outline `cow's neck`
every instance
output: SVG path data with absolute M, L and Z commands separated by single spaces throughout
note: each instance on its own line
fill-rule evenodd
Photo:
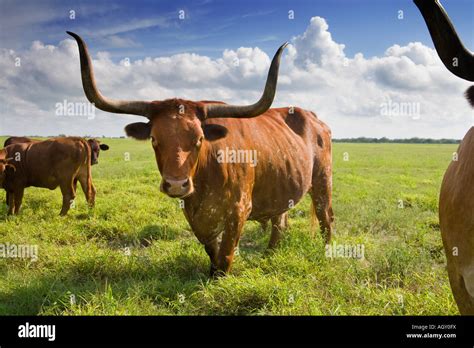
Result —
M 207 141 L 204 141 L 199 153 L 197 167 L 193 179 L 195 190 L 190 196 L 184 199 L 185 203 L 186 216 L 189 222 L 199 205 L 204 195 L 208 194 L 210 188 L 214 187 L 215 176 L 219 174 L 215 172 L 219 170 L 215 157 L 211 143 Z

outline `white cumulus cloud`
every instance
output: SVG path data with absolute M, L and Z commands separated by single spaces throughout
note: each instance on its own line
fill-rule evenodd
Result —
M 293 38 L 282 60 L 275 106 L 296 105 L 312 110 L 332 128 L 335 137 L 373 136 L 378 137 L 438 137 L 461 138 L 472 123 L 473 113 L 462 96 L 469 83 L 453 76 L 445 69 L 434 50 L 418 42 L 388 47 L 382 57 L 364 57 L 360 52 L 350 58 L 344 51 L 345 45 L 334 41 L 326 21 L 320 17 L 313 17 L 304 33 Z M 93 120 L 86 117 L 60 117 L 55 114 L 56 104 L 64 101 L 85 102 L 80 79 L 78 50 L 75 41 L 67 38 L 54 46 L 35 41 L 27 51 L 17 52 L 7 47 L 0 49 L 0 134 L 37 135 L 73 134 L 110 135 L 123 135 L 123 127 L 129 122 L 134 122 L 137 117 L 112 115 L 97 111 Z M 156 100 L 177 97 L 193 100 L 221 100 L 235 104 L 255 102 L 262 91 L 273 52 L 263 52 L 258 46 L 224 50 L 218 59 L 190 53 L 148 58 L 130 61 L 127 57 L 115 63 L 105 50 L 94 55 L 93 63 L 99 87 L 104 94 L 112 98 Z M 117 38 L 112 46 L 127 44 L 127 40 Z

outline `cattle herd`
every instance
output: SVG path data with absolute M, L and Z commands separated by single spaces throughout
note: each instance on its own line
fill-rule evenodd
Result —
M 271 108 L 276 90 L 280 60 L 286 44 L 280 47 L 272 60 L 264 90 L 260 99 L 255 104 L 240 106 L 214 101 L 193 101 L 178 99 L 151 101 L 114 100 L 103 96 L 97 88 L 88 48 L 82 38 L 75 33 L 67 32 L 76 40 L 79 49 L 82 84 L 87 99 L 101 110 L 115 114 L 129 114 L 143 116 L 147 121 L 127 125 L 125 131 L 127 135 L 139 140 L 151 139 L 157 165 L 162 177 L 160 188 L 167 196 L 183 199 L 185 217 L 210 258 L 210 275 L 217 276 L 229 273 L 245 220 L 255 220 L 265 224 L 271 220 L 271 235 L 268 247 L 275 248 L 288 221 L 287 212 L 307 193 L 311 195 L 313 213 L 317 216 L 323 240 L 330 243 L 333 218 L 332 203 L 332 173 L 331 130 L 314 113 L 297 107 Z M 108 146 L 96 140 L 77 137 L 59 137 L 42 141 L 21 137 L 9 137 L 0 151 L 0 184 L 6 191 L 8 214 L 19 214 L 25 187 L 33 186 L 54 189 L 60 187 L 63 199 L 60 215 L 66 215 L 75 197 L 78 180 L 90 206 L 94 206 L 96 191 L 92 181 L 91 166 L 97 164 L 100 150 L 107 150 Z M 439 215 L 443 241 L 447 257 L 449 278 L 455 299 L 462 314 L 474 314 L 474 157 L 474 127 L 467 134 L 458 150 L 459 160 L 452 163 L 445 175 L 441 189 Z M 466 80 L 474 81 L 474 57 L 461 43 L 447 14 L 437 0 L 414 0 L 425 20 L 438 53 L 443 62 L 452 73 Z M 217 153 L 230 148 L 257 152 L 258 165 L 217 162 Z M 466 93 L 473 105 L 474 86 Z M 452 64 L 454 58 L 459 64 Z

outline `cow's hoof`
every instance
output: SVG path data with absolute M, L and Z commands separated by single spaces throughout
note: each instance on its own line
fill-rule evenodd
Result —
M 216 278 L 216 276 L 217 268 L 213 265 L 212 264 L 210 268 L 210 272 L 209 274 L 211 278 Z
M 226 272 L 222 270 L 216 269 L 218 268 L 212 268 L 211 266 L 211 272 L 210 272 L 212 280 L 213 279 L 217 279 L 226 275 Z

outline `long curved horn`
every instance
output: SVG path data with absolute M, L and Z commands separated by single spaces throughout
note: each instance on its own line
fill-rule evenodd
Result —
M 146 101 L 136 101 L 114 100 L 104 97 L 97 88 L 94 75 L 90 56 L 86 44 L 80 36 L 72 32 L 67 31 L 67 33 L 75 39 L 79 47 L 81 71 L 82 82 L 84 91 L 88 100 L 98 108 L 104 111 L 114 113 L 138 115 L 148 117 L 151 103 Z
M 470 81 L 474 81 L 474 54 L 465 48 L 456 31 L 447 13 L 438 0 L 413 0 L 423 16 L 428 28 L 438 54 L 445 66 L 450 72 L 459 77 Z M 454 58 L 457 58 L 457 64 L 454 64 Z
M 275 95 L 277 83 L 280 60 L 283 50 L 289 44 L 286 41 L 278 50 L 273 58 L 268 74 L 264 91 L 259 101 L 251 105 L 241 106 L 222 104 L 211 104 L 206 106 L 206 117 L 209 118 L 225 117 L 234 118 L 249 118 L 258 116 L 267 111 L 271 106 Z

